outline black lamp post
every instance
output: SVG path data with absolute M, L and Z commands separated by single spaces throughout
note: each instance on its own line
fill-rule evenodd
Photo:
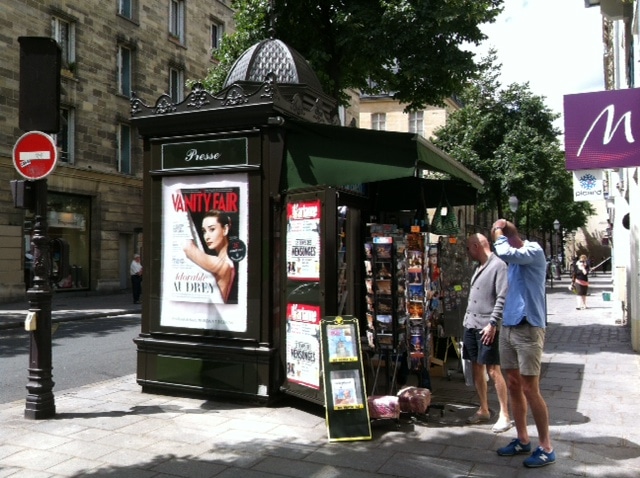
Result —
M 555 232 L 555 253 L 553 257 L 553 263 L 556 268 L 559 268 L 558 262 L 558 258 L 560 246 L 559 239 L 560 223 L 558 219 L 554 219 L 553 225 Z M 558 279 L 560 278 L 560 274 L 558 273 L 556 278 Z M 554 275 L 559 269 L 557 269 L 553 271 Z
M 47 179 L 35 180 L 35 211 L 36 215 L 31 244 L 34 257 L 34 272 L 33 285 L 27 292 L 27 297 L 29 301 L 31 318 L 35 323 L 30 329 L 30 347 L 26 404 L 25 409 L 25 419 L 45 419 L 55 416 L 55 400 L 53 392 L 54 383 L 52 379 L 52 339 L 51 306 L 52 302 L 51 273 L 50 241 L 47 235 L 48 228 L 47 221 Z

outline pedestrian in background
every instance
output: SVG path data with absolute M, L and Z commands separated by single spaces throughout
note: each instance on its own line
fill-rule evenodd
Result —
M 142 270 L 141 259 L 139 254 L 135 254 L 132 261 L 130 265 L 130 271 L 132 287 L 133 299 L 133 303 L 136 304 L 140 303 L 140 298 L 142 290 L 141 284 L 142 282 Z
M 587 256 L 583 254 L 574 265 L 572 273 L 572 286 L 576 288 L 577 298 L 576 309 L 586 309 L 586 297 L 588 293 L 588 288 L 589 284 L 588 279 L 590 268 L 588 263 Z
M 504 447 L 497 449 L 498 456 L 509 456 L 531 452 L 532 448 L 527 426 L 527 412 L 530 407 L 538 434 L 539 446 L 523 462 L 524 466 L 532 468 L 544 466 L 555 462 L 556 458 L 549 434 L 549 415 L 547 406 L 540 390 L 540 377 L 546 325 L 545 284 L 545 275 L 546 263 L 544 252 L 538 243 L 521 239 L 514 224 L 503 219 L 499 219 L 493 224 L 492 235 L 496 255 L 508 264 L 508 287 L 499 342 L 500 357 L 502 369 L 506 374 L 510 400 L 517 433 L 517 437 Z
M 473 379 L 480 403 L 479 409 L 466 422 L 472 425 L 490 420 L 490 412 L 488 404 L 486 372 L 493 381 L 500 406 L 499 418 L 492 428 L 493 433 L 502 433 L 514 426 L 509 414 L 507 386 L 501 371 L 498 342 L 499 332 L 507 290 L 507 265 L 492 253 L 488 239 L 483 234 L 473 234 L 467 240 L 467 250 L 471 259 L 479 263 L 472 275 L 467 309 L 464 317 L 463 358 L 472 361 Z

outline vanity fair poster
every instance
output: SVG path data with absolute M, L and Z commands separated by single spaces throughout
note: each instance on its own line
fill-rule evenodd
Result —
M 242 332 L 247 331 L 247 277 L 248 195 L 247 176 L 243 174 L 162 178 L 162 254 L 161 313 L 160 326 Z

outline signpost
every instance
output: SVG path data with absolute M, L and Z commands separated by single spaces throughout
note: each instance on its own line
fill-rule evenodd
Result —
M 25 322 L 25 328 L 30 334 L 30 350 L 25 418 L 34 419 L 43 419 L 55 416 L 55 401 L 53 393 L 51 327 L 51 260 L 49 252 L 50 245 L 47 235 L 47 176 L 54 170 L 57 159 L 56 145 L 50 135 L 37 131 L 24 133 L 17 141 L 13 150 L 13 162 L 18 173 L 34 184 L 35 202 L 35 223 L 32 233 L 32 249 L 34 257 L 34 274 L 33 285 L 27 292 L 30 305 L 29 313 Z
M 30 183 L 28 189 L 23 181 L 15 181 L 16 197 L 23 193 L 20 201 L 16 201 L 16 207 L 27 207 L 35 213 L 34 225 L 31 231 L 31 241 L 34 269 L 33 285 L 27 292 L 29 303 L 29 313 L 25 321 L 25 328 L 30 334 L 30 348 L 25 419 L 45 419 L 55 416 L 55 400 L 53 392 L 52 364 L 51 315 L 52 292 L 51 281 L 51 262 L 47 220 L 47 176 L 54 170 L 57 160 L 56 144 L 52 137 L 42 131 L 53 134 L 60 131 L 60 83 L 61 49 L 56 40 L 49 37 L 19 37 L 20 49 L 19 128 L 27 132 L 18 139 L 13 150 L 13 160 L 16 171 Z M 24 197 L 29 188 L 29 198 Z
M 13 160 L 16 170 L 25 178 L 31 180 L 41 179 L 49 175 L 55 168 L 57 161 L 57 151 L 55 143 L 50 135 L 37 131 L 30 131 L 21 136 L 17 141 L 13 150 Z

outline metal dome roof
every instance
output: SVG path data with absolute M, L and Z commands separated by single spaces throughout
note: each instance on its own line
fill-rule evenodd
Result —
M 269 73 L 274 73 L 277 84 L 304 84 L 315 90 L 323 91 L 317 76 L 303 56 L 280 40 L 274 39 L 267 39 L 255 44 L 244 52 L 236 61 L 229 72 L 225 80 L 224 87 L 228 87 L 234 83 L 243 81 L 261 83 L 265 81 Z

